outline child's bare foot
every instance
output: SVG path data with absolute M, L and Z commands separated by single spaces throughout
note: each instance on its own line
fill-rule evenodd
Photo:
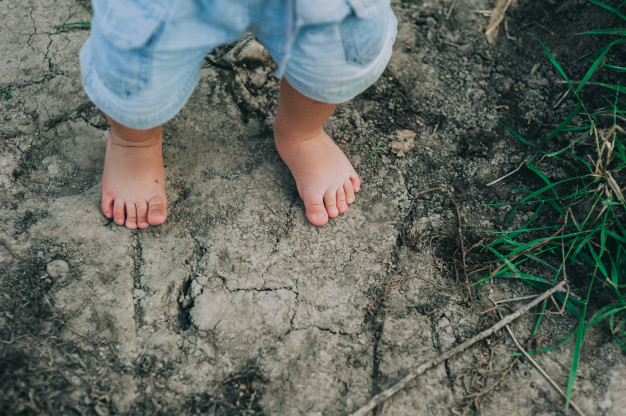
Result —
M 296 140 L 292 137 L 285 137 L 275 124 L 275 142 L 278 153 L 290 170 L 295 180 L 299 194 L 305 204 L 307 219 L 316 226 L 327 224 L 329 217 L 334 217 L 348 210 L 348 204 L 355 201 L 355 192 L 359 192 L 360 184 L 360 179 L 346 156 L 324 131 L 320 130 L 318 134 L 311 138 Z
M 116 223 L 120 225 L 124 224 L 130 229 L 142 228 L 163 223 L 167 217 L 166 206 L 166 198 L 164 186 L 164 171 L 162 157 L 162 137 L 160 128 L 145 140 L 137 141 L 124 139 L 112 128 L 107 142 L 104 169 L 102 181 L 102 211 L 107 218 L 113 218 Z

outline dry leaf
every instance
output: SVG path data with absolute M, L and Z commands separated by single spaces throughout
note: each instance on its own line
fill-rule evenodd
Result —
M 393 153 L 397 154 L 398 157 L 403 157 L 407 153 L 413 149 L 416 145 L 415 140 L 416 132 L 409 130 L 397 130 L 394 132 L 398 140 L 392 141 L 390 145 Z

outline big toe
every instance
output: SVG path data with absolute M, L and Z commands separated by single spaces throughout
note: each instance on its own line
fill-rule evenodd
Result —
M 316 226 L 320 226 L 326 224 L 328 221 L 328 216 L 327 211 L 325 207 L 323 199 L 321 196 L 316 195 L 303 198 L 306 210 L 306 215 L 309 221 Z
M 166 219 L 167 215 L 167 211 L 166 202 L 164 198 L 158 197 L 153 197 L 148 203 L 148 210 L 147 219 L 149 224 L 154 225 L 162 224 Z

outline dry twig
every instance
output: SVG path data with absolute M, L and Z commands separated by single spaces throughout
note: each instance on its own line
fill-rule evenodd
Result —
M 467 251 L 465 247 L 464 240 L 464 236 L 462 230 L 462 220 L 460 212 L 460 208 L 452 196 L 450 191 L 446 189 L 451 200 L 456 210 L 458 225 L 459 242 L 461 249 L 463 271 L 465 283 L 469 298 L 471 299 L 473 296 L 472 286 L 471 286 L 467 269 L 466 260 Z M 456 264 L 455 267 L 456 270 Z
M 527 162 L 526 160 L 520 163 L 520 164 L 517 168 L 501 177 L 487 184 L 486 186 L 491 186 L 512 175 L 521 169 Z
M 14 258 L 19 260 L 21 259 L 12 249 L 6 241 L 0 238 L 0 245 L 2 245 Z
M 565 279 L 558 284 L 519 309 L 515 312 L 509 315 L 491 327 L 443 354 L 421 365 L 412 371 L 400 381 L 391 387 L 376 395 L 366 404 L 355 412 L 350 416 L 365 416 L 372 410 L 387 399 L 405 387 L 408 383 L 434 366 L 438 365 L 463 351 L 474 344 L 486 338 L 515 320 L 543 301 L 557 292 L 562 291 L 566 283 Z
M 505 16 L 505 13 L 512 1 L 513 0 L 497 0 L 496 5 L 492 11 L 488 25 L 485 34 L 487 38 L 487 41 L 491 44 L 495 43 L 499 30 L 499 26 Z
M 521 345 L 511 329 L 508 325 L 504 325 L 517 347 L 521 352 L 531 363 L 561 395 L 565 398 L 568 396 L 566 394 L 558 385 L 543 369 L 528 353 Z M 581 416 L 585 416 L 585 414 L 574 402 L 570 400 L 570 404 Z M 502 318 L 502 316 L 499 310 L 498 313 Z M 495 306 L 495 303 L 492 299 L 492 301 Z
M 457 2 L 457 0 L 453 0 L 451 5 L 446 14 L 446 20 L 450 20 L 449 19 L 454 8 Z
M 432 188 L 418 192 L 414 195 L 410 206 L 408 211 L 404 218 L 405 221 L 412 211 L 418 196 L 435 191 L 445 189 L 445 186 L 441 185 L 441 186 L 433 188 Z
M 454 292 L 454 290 L 441 285 L 439 285 L 431 280 L 421 276 L 417 274 L 409 274 L 404 276 L 399 279 L 389 282 L 386 287 L 382 295 L 383 299 L 387 299 L 392 296 L 391 292 L 400 286 L 410 278 L 417 278 L 426 282 L 435 287 L 445 290 L 449 292 Z

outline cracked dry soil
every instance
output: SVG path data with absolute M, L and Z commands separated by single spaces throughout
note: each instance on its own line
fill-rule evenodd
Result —
M 87 2 L 74 0 L 0 0 L 0 92 L 12 91 L 0 107 L 0 414 L 342 415 L 350 413 L 423 362 L 438 355 L 495 322 L 486 294 L 498 299 L 533 294 L 531 289 L 515 282 L 492 281 L 472 300 L 456 289 L 454 265 L 459 263 L 458 204 L 467 247 L 503 228 L 508 207 L 484 207 L 485 203 L 509 200 L 514 183 L 487 188 L 485 184 L 515 169 L 530 151 L 503 131 L 497 120 L 504 120 L 530 135 L 548 130 L 567 109 L 550 110 L 564 89 L 555 87 L 556 74 L 526 31 L 561 30 L 581 1 L 549 2 L 514 1 L 508 13 L 506 30 L 492 47 L 485 42 L 483 32 L 491 0 L 459 0 L 447 19 L 452 1 L 393 1 L 400 24 L 393 58 L 381 80 L 356 99 L 340 107 L 328 123 L 328 130 L 353 162 L 365 185 L 347 214 L 320 229 L 309 225 L 290 174 L 273 149 L 271 126 L 277 92 L 272 62 L 239 59 L 224 46 L 207 58 L 198 87 L 183 111 L 164 127 L 165 157 L 170 216 L 166 224 L 133 233 L 106 220 L 99 211 L 99 192 L 107 123 L 82 92 L 77 54 L 88 33 L 88 26 L 56 27 L 62 22 L 90 21 Z M 510 356 L 517 350 L 505 333 L 499 333 L 423 375 L 375 411 L 379 415 L 513 414 L 518 415 L 562 414 L 564 401 L 529 363 Z M 600 325 L 589 330 L 572 399 L 588 414 L 624 415 L 626 407 L 626 358 Z M 566 386 L 572 350 L 571 345 L 536 357 L 560 386 Z M 546 318 L 540 332 L 551 337 L 566 334 L 577 325 L 573 318 Z M 391 150 L 396 130 L 412 130 L 414 143 L 401 153 Z M 529 315 L 513 325 L 519 339 L 528 340 L 534 321 Z

